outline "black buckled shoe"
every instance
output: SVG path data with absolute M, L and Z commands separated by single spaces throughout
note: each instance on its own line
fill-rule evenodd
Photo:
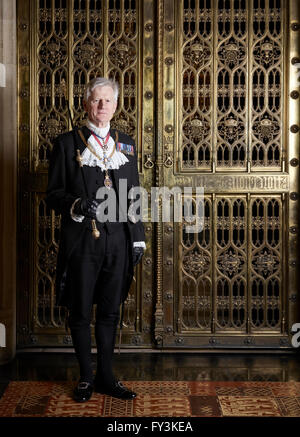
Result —
M 136 398 L 137 394 L 134 392 L 125 387 L 121 382 L 122 381 L 115 381 L 112 385 L 108 386 L 104 386 L 106 385 L 100 383 L 95 380 L 94 390 L 99 393 L 111 396 L 117 398 L 125 400 L 131 400 L 135 398 Z
M 77 402 L 84 402 L 88 401 L 91 397 L 93 392 L 93 386 L 91 383 L 87 382 L 79 382 L 75 389 L 74 390 L 73 395 L 73 399 Z

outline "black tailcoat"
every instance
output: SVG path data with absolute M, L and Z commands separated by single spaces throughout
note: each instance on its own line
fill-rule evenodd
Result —
M 56 274 L 56 305 L 69 306 L 70 302 L 67 277 L 68 273 L 68 259 L 85 228 L 91 229 L 91 220 L 86 218 L 81 222 L 75 222 L 71 217 L 70 212 L 72 205 L 77 198 L 86 197 L 95 198 L 95 188 L 97 184 L 90 172 L 94 171 L 96 177 L 95 169 L 87 166 L 80 167 L 76 157 L 76 150 L 79 149 L 81 154 L 86 148 L 76 129 L 56 137 L 50 161 L 46 202 L 49 207 L 54 209 L 57 214 L 61 214 L 61 231 Z M 127 193 L 133 187 L 139 186 L 139 179 L 137 165 L 136 147 L 133 139 L 124 133 L 111 129 L 110 133 L 114 141 L 118 135 L 118 142 L 134 146 L 134 154 L 125 154 L 129 161 L 116 170 L 109 170 L 115 189 L 117 200 L 119 196 L 119 179 L 127 179 Z M 134 223 L 127 219 L 125 225 L 128 236 L 130 252 L 128 262 L 128 272 L 122 295 L 122 301 L 126 300 L 133 276 L 132 250 L 134 242 L 145 241 L 144 227 L 141 221 Z M 86 127 L 82 127 L 82 131 L 87 141 L 92 132 Z M 85 189 L 82 172 L 84 173 L 87 184 L 87 194 Z

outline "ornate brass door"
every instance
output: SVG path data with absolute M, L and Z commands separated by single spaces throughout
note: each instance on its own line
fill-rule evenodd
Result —
M 133 0 L 90 1 L 42 0 L 40 1 L 18 1 L 18 33 L 20 97 L 19 102 L 20 186 L 20 247 L 18 333 L 18 344 L 23 345 L 68 345 L 72 339 L 65 332 L 64 323 L 65 315 L 62 309 L 55 306 L 54 291 L 55 266 L 59 236 L 60 218 L 48 210 L 43 199 L 47 181 L 47 166 L 53 138 L 71 128 L 64 93 L 68 96 L 75 125 L 80 124 L 83 118 L 82 101 L 84 85 L 96 75 L 113 77 L 120 83 L 120 95 L 115 126 L 135 137 L 138 145 L 141 183 L 146 187 L 151 186 L 153 170 L 144 174 L 141 169 L 141 158 L 144 153 L 153 153 L 153 143 L 151 135 L 144 138 L 144 125 L 154 126 L 153 116 L 154 74 L 153 66 L 154 40 L 153 30 L 143 24 L 149 21 L 154 22 L 152 2 L 137 2 Z M 137 271 L 125 309 L 123 343 L 130 346 L 152 347 L 151 327 L 153 310 L 153 297 L 152 226 L 146 223 L 147 243 L 148 247 L 143 266 Z
M 54 270 L 59 234 L 59 218 L 47 209 L 43 200 L 47 177 L 47 167 L 52 138 L 70 128 L 64 92 L 68 97 L 75 122 L 82 123 L 82 97 L 84 84 L 95 75 L 108 75 L 119 81 L 121 90 L 116 125 L 135 137 L 138 145 L 141 184 L 149 191 L 151 186 L 186 187 L 205 187 L 204 231 L 188 235 L 184 222 L 146 222 L 147 250 L 142 264 L 138 269 L 126 306 L 123 346 L 173 348 L 288 348 L 291 325 L 299 320 L 297 278 L 298 189 L 299 145 L 299 95 L 295 63 L 299 63 L 299 9 L 297 1 L 269 0 L 163 0 L 152 1 L 116 0 L 49 0 L 18 2 L 19 102 L 19 226 L 20 244 L 18 332 L 18 345 L 62 345 L 71 343 L 64 331 L 64 313 L 54 305 Z
M 158 116 L 158 185 L 204 187 L 205 198 L 204 213 L 204 230 L 197 234 L 187 234 L 184 223 L 160 223 L 158 227 L 158 248 L 162 254 L 163 268 L 157 292 L 156 335 L 165 347 L 283 347 L 288 345 L 288 334 L 292 323 L 296 320 L 295 303 L 297 292 L 295 283 L 297 256 L 296 252 L 298 180 L 297 141 L 298 126 L 292 126 L 299 114 L 293 98 L 299 98 L 299 92 L 289 94 L 295 87 L 290 64 L 295 42 L 298 27 L 292 25 L 297 19 L 299 11 L 297 4 L 274 0 L 232 1 L 186 0 L 175 4 L 171 1 L 159 2 L 158 57 L 158 94 L 161 99 Z

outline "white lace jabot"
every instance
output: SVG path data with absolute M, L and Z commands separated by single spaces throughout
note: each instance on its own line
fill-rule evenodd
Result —
M 102 160 L 101 160 L 90 150 L 86 148 L 81 155 L 82 160 L 82 164 L 87 166 L 94 167 L 99 166 L 103 172 L 106 168 Z M 118 169 L 127 162 L 129 162 L 128 158 L 120 151 L 115 150 L 111 157 L 109 159 L 107 165 L 107 169 Z M 92 123 L 89 119 L 86 123 L 86 126 L 94 133 L 102 138 L 105 138 L 110 129 L 110 124 L 103 128 L 99 128 Z M 89 135 L 91 136 L 87 140 L 92 150 L 94 150 L 99 157 L 103 159 L 103 151 L 93 135 Z M 107 144 L 108 145 L 107 156 L 109 157 L 115 148 L 115 143 L 111 135 Z

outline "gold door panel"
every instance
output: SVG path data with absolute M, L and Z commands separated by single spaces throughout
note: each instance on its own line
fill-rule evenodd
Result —
M 47 209 L 44 200 L 49 156 L 55 136 L 71 128 L 66 103 L 67 96 L 75 124 L 83 123 L 82 98 L 85 83 L 98 74 L 115 78 L 120 83 L 120 99 L 114 125 L 134 137 L 138 146 L 138 161 L 141 183 L 149 192 L 152 186 L 204 188 L 204 230 L 195 234 L 186 233 L 186 222 L 145 222 L 147 249 L 142 264 L 138 267 L 125 308 L 122 346 L 136 348 L 289 348 L 292 323 L 299 322 L 298 257 L 299 86 L 295 64 L 299 63 L 299 7 L 297 1 L 269 0 L 135 0 L 27 0 L 18 2 L 19 156 L 19 257 L 18 346 L 43 345 L 70 345 L 71 339 L 64 329 L 65 317 L 64 310 L 55 306 L 54 286 L 55 266 L 59 237 L 60 218 Z

